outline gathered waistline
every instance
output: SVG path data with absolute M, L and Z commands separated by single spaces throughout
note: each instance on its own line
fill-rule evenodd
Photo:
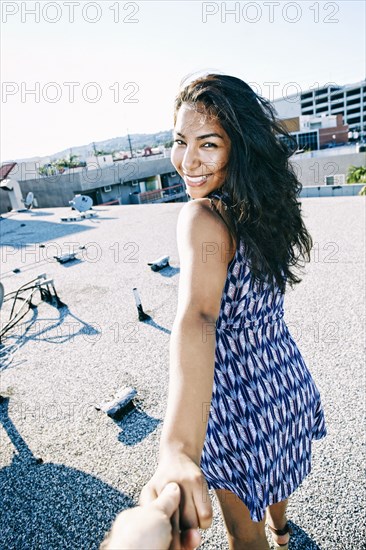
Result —
M 238 322 L 227 321 L 227 322 L 219 320 L 216 325 L 216 330 L 235 329 L 250 327 L 255 327 L 265 325 L 271 325 L 282 319 L 284 316 L 284 311 L 283 309 L 278 312 L 274 314 L 270 314 L 250 319 L 246 318 L 245 320 L 237 321 Z

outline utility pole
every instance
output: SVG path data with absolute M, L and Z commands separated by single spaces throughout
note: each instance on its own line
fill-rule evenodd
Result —
M 95 142 L 93 142 L 93 145 L 94 155 L 96 159 L 96 163 L 99 167 L 100 166 L 99 163 L 99 161 L 96 148 Z
M 129 145 L 130 150 L 131 158 L 133 158 L 133 155 L 131 141 L 130 136 L 128 132 L 128 128 L 127 130 L 127 134 Z

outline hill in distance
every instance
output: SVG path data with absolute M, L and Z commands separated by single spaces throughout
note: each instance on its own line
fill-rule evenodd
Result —
M 44 157 L 40 157 L 42 162 L 43 158 L 50 158 L 54 160 L 67 157 L 71 154 L 79 156 L 80 161 L 94 154 L 94 144 L 96 149 L 111 153 L 114 151 L 129 151 L 128 135 L 106 139 L 108 140 L 92 142 L 86 145 L 74 146 Z M 156 133 L 146 134 L 130 134 L 131 145 L 133 150 L 142 149 L 145 147 L 156 147 L 172 141 L 173 137 L 173 129 L 165 131 L 161 131 Z M 39 157 L 31 157 L 33 158 L 14 159 L 15 162 L 29 162 L 39 160 Z

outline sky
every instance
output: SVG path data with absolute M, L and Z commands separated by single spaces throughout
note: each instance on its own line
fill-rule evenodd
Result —
M 255 91 L 270 100 L 332 83 L 342 85 L 357 82 L 365 78 L 365 2 L 361 0 L 328 2 L 303 0 L 295 2 L 281 1 L 232 2 L 168 1 L 129 2 L 109 1 L 59 1 L 19 2 L 2 0 L 1 5 L 1 127 L 0 158 L 2 162 L 23 158 L 50 155 L 60 150 L 132 133 L 153 133 L 172 128 L 174 99 L 182 78 L 189 73 L 221 72 L 239 77 L 253 87 Z

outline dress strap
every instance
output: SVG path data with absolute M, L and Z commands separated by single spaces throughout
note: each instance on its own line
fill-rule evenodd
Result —
M 219 188 L 210 192 L 210 193 L 205 197 L 210 199 L 211 201 L 211 198 L 215 198 L 219 199 L 223 202 L 225 210 L 229 207 L 231 206 L 231 201 L 229 196 L 228 193 L 221 188 Z M 212 200 L 211 203 L 212 205 Z

